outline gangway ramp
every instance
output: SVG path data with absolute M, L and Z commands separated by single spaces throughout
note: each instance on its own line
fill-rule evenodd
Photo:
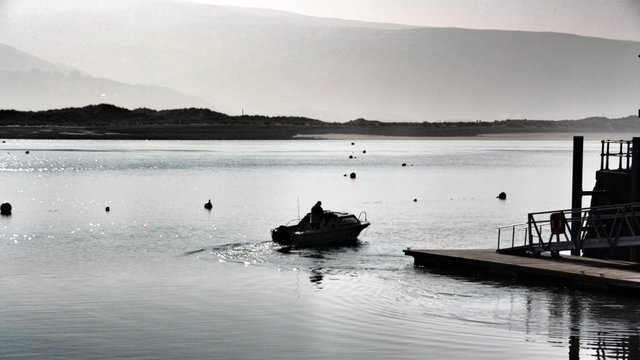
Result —
M 508 254 L 539 254 L 543 252 L 556 253 L 560 251 L 605 248 L 615 248 L 635 246 L 640 246 L 640 203 L 630 203 L 610 206 L 591 207 L 530 213 L 526 223 L 498 227 L 498 241 L 497 252 Z

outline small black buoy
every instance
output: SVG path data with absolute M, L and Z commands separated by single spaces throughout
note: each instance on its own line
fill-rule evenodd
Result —
M 105 206 L 105 211 L 108 212 L 110 211 L 110 207 L 108 205 L 106 208 Z
M 501 194 L 500 192 L 496 198 L 501 199 L 499 200 L 504 200 L 508 197 L 507 196 L 505 192 L 501 192 Z
M 29 154 L 30 153 L 27 149 L 27 151 L 25 151 L 25 154 Z
M 345 174 L 343 174 L 344 177 L 348 177 L 347 176 L 346 172 Z
M 366 153 L 366 150 L 364 150 L 361 152 Z
M 212 208 L 212 204 L 210 198 L 207 203 L 204 204 L 204 208 L 208 210 L 211 210 Z
M 12 207 L 10 203 L 2 203 L 0 206 L 0 215 L 4 216 L 8 216 L 11 215 L 12 209 Z
M 357 178 L 356 177 L 356 173 L 354 172 L 353 172 L 350 174 L 350 178 L 353 179 Z
M 355 142 L 352 142 L 351 145 L 355 145 Z
M 417 198 L 416 200 L 414 197 L 413 202 L 417 202 Z
M 353 159 L 353 155 L 351 155 L 350 154 L 349 159 Z
M 402 163 L 403 168 L 404 167 L 408 165 L 406 163 Z

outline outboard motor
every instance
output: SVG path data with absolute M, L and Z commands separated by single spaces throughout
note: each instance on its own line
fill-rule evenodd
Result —
M 286 226 L 282 225 L 277 228 L 272 230 L 272 240 L 277 243 L 284 245 L 288 245 L 290 242 L 291 238 L 291 234 L 289 230 Z

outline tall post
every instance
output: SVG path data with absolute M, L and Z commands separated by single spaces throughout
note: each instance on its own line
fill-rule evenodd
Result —
M 581 212 L 583 191 L 582 187 L 583 181 L 583 158 L 584 138 L 581 136 L 574 136 L 573 141 L 573 161 L 572 184 L 572 203 L 571 205 L 572 209 L 571 222 L 571 239 L 575 245 L 578 245 L 579 231 L 581 220 Z M 580 249 L 575 249 L 571 251 L 572 255 L 580 256 Z
M 640 138 L 634 137 L 632 140 L 632 188 L 631 192 L 633 202 L 640 202 L 640 142 Z M 638 116 L 640 119 L 640 109 L 638 109 Z M 640 59 L 640 54 L 638 56 Z
M 632 198 L 632 202 L 640 202 L 640 137 L 634 137 L 632 141 L 632 155 L 631 159 L 632 175 L 632 187 L 631 192 Z

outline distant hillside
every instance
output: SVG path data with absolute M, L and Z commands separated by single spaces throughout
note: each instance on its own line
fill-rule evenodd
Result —
M 300 135 L 345 134 L 422 137 L 429 136 L 474 136 L 483 134 L 524 133 L 626 132 L 640 134 L 640 119 L 634 116 L 617 119 L 593 118 L 578 120 L 545 121 L 541 120 L 510 120 L 479 122 L 428 122 L 416 123 L 375 121 L 359 119 L 343 123 L 330 123 L 304 117 L 234 116 L 205 109 L 192 108 L 157 111 L 145 108 L 130 110 L 106 104 L 77 108 L 71 108 L 34 112 L 27 112 L 12 110 L 0 110 L 0 138 L 41 138 L 112 139 L 290 139 Z
M 155 84 L 202 97 L 216 110 L 232 114 L 249 113 L 270 115 L 291 114 L 338 122 L 361 117 L 391 121 L 467 121 L 517 118 L 560 119 L 594 116 L 620 117 L 636 112 L 640 95 L 640 64 L 637 57 L 640 42 L 611 40 L 556 33 L 405 27 L 315 18 L 274 11 L 215 6 L 198 3 L 163 1 L 126 1 L 117 12 L 85 7 L 86 1 L 68 1 L 65 7 L 52 14 L 34 12 L 7 15 L 3 20 L 0 41 L 60 63 L 67 64 L 97 76 L 127 83 Z M 31 88 L 12 100 L 26 106 Z M 137 104 L 154 108 L 184 107 L 200 105 L 158 105 Z M 33 0 L 19 0 L 11 6 L 28 8 Z M 89 102 L 75 101 L 76 105 L 115 101 L 111 98 Z M 44 108 L 70 106 L 53 102 Z
M 52 72 L 67 75 L 75 69 L 69 67 L 51 63 L 27 53 L 5 44 L 0 44 L 0 71 L 5 72 L 24 72 L 37 71 L 50 73 Z
M 0 100 L 0 108 L 5 108 L 25 110 L 33 109 L 37 110 L 61 107 L 82 106 L 93 103 L 108 102 L 130 108 L 145 106 L 159 109 L 198 106 L 209 106 L 205 101 L 164 88 L 155 86 L 133 85 L 101 78 L 96 78 L 67 66 L 54 64 L 9 46 L 0 44 Z

